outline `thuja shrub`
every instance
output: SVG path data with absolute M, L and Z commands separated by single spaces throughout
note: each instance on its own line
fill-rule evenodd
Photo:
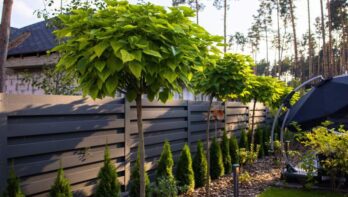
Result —
M 63 168 L 60 168 L 58 171 L 58 173 L 55 181 L 53 186 L 51 187 L 50 196 L 53 197 L 71 197 L 73 196 L 71 190 L 70 184 L 68 180 L 68 179 L 65 178 Z
M 221 148 L 221 149 L 223 160 L 225 174 L 230 174 L 232 170 L 231 157 L 229 148 L 229 139 L 228 139 L 226 131 L 224 131 L 223 134 L 222 140 L 220 144 Z
M 263 158 L 265 156 L 264 147 L 265 146 L 264 143 L 263 132 L 262 128 L 259 128 L 256 130 L 255 139 L 256 144 L 260 146 L 260 150 L 258 152 L 258 158 Z
M 20 185 L 20 181 L 18 177 L 16 175 L 14 169 L 13 164 L 11 164 L 11 168 L 9 174 L 9 176 L 7 180 L 7 185 L 4 192 L 2 196 L 5 197 L 24 197 L 24 195 L 21 190 Z
M 231 135 L 230 140 L 229 146 L 231 159 L 231 163 L 234 164 L 239 164 L 239 149 L 237 139 L 234 135 Z
M 180 193 L 192 192 L 194 189 L 195 184 L 194 179 L 194 172 L 192 166 L 192 160 L 189 145 L 185 144 L 182 150 L 180 157 L 178 161 L 176 172 L 176 179 L 178 188 Z
M 163 176 L 158 178 L 157 177 L 155 188 L 153 195 L 155 197 L 176 197 L 178 192 L 176 185 L 176 181 L 175 181 L 174 177 L 170 176 L 165 177 Z
M 216 139 L 214 138 L 211 145 L 210 150 L 210 156 L 211 154 L 210 161 L 210 165 L 211 163 L 210 170 L 210 174 L 212 180 L 217 179 L 221 176 L 224 175 L 224 167 L 223 163 L 222 154 L 219 143 L 218 143 Z
M 173 167 L 174 163 L 173 159 L 170 145 L 168 141 L 165 141 L 163 147 L 162 151 L 158 164 L 156 174 L 156 180 L 161 177 L 173 177 Z
M 129 184 L 129 196 L 132 197 L 139 197 L 140 195 L 140 154 L 138 149 L 138 151 L 137 158 L 135 163 L 132 168 L 131 173 Z M 150 197 L 151 195 L 150 181 L 147 173 L 145 172 L 144 174 L 145 178 L 146 196 L 146 197 Z
M 204 186 L 207 182 L 207 160 L 204 151 L 203 143 L 200 140 L 197 145 L 197 151 L 193 161 L 193 168 L 195 181 L 195 185 L 196 187 L 200 187 Z
M 120 184 L 118 180 L 117 173 L 116 169 L 113 163 L 111 162 L 109 148 L 108 146 L 105 147 L 104 160 L 104 165 L 100 170 L 98 176 L 98 182 L 97 184 L 95 196 L 98 197 L 106 197 L 104 196 L 113 197 L 117 197 L 121 196 L 121 191 Z
M 249 149 L 248 136 L 245 130 L 243 130 L 240 137 L 239 142 L 239 148 L 244 148 L 248 150 Z

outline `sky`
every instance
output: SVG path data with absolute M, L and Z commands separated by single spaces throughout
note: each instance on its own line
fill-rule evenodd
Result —
M 253 21 L 252 16 L 257 13 L 257 11 L 259 4 L 259 0 L 228 0 L 230 5 L 227 15 L 228 16 L 227 23 L 227 34 L 232 35 L 236 32 L 242 32 L 246 35 Z M 35 10 L 42 9 L 44 8 L 43 0 L 14 0 L 11 22 L 11 26 L 19 28 L 28 25 L 32 24 L 41 20 L 34 14 Z M 206 6 L 204 10 L 200 14 L 200 24 L 212 34 L 219 35 L 223 35 L 223 10 L 218 10 L 212 6 L 214 0 L 201 0 Z M 296 7 L 297 25 L 297 33 L 299 38 L 308 30 L 307 15 L 307 0 L 295 0 Z M 312 23 L 314 23 L 314 19 L 320 15 L 320 7 L 319 0 L 310 0 L 311 8 L 311 17 Z M 167 6 L 171 6 L 171 0 L 149 0 L 153 3 L 160 5 Z M 265 58 L 265 43 L 261 44 L 259 58 Z M 275 57 L 275 51 L 271 50 L 269 55 Z M 2 9 L 3 0 L 0 0 L 0 9 Z M 55 0 L 56 5 L 59 5 L 60 0 Z M 130 2 L 134 2 L 136 0 L 130 0 Z M 312 29 L 314 29 L 313 25 Z

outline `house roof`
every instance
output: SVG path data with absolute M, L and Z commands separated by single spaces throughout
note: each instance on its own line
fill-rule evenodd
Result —
M 22 36 L 23 34 L 25 38 L 20 40 L 22 41 L 13 48 L 10 48 L 8 52 L 8 56 L 21 55 L 46 52 L 46 51 L 52 49 L 55 45 L 56 47 L 57 42 L 54 35 L 53 36 L 52 30 L 48 27 L 47 26 L 45 21 L 44 21 L 20 28 L 11 28 L 10 39 L 10 44 L 12 40 L 13 41 L 17 41 L 15 40 Z

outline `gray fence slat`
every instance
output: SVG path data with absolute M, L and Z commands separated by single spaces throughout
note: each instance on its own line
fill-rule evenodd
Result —
M 148 132 L 159 131 L 175 129 L 186 128 L 187 124 L 187 121 L 183 121 L 167 122 L 164 121 L 159 123 L 157 122 L 156 124 L 148 123 L 144 123 L 143 125 L 143 129 L 145 133 Z M 132 122 L 130 126 L 130 132 L 131 134 L 135 134 L 138 133 L 137 125 L 136 122 Z
M 142 115 L 143 119 L 152 119 L 169 118 L 174 118 L 183 117 L 187 117 L 187 111 L 185 110 L 178 110 L 164 109 L 160 109 L 162 110 L 150 111 L 144 110 Z M 135 109 L 130 111 L 130 119 L 133 120 L 137 120 L 136 111 Z
M 8 132 L 6 131 L 7 119 L 7 115 L 1 112 L 5 111 L 4 97 L 5 95 L 1 93 L 0 94 L 0 176 L 0 191 L 3 191 L 5 187 L 7 176 L 8 171 L 7 170 L 8 163 L 7 162 L 7 136 Z
M 153 136 L 149 136 L 145 137 L 145 145 L 149 145 L 156 144 L 163 142 L 165 140 L 169 141 L 169 142 L 182 139 L 186 139 L 186 132 L 184 131 L 180 132 L 178 132 L 169 134 L 165 134 Z M 136 137 L 132 137 L 134 138 L 130 138 L 130 147 L 133 148 L 137 146 L 138 144 L 138 138 Z

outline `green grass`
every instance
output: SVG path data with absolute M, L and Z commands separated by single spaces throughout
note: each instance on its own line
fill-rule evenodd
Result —
M 341 197 L 348 196 L 342 194 L 330 192 L 316 191 L 309 191 L 298 189 L 291 189 L 277 188 L 271 187 L 258 196 L 259 197 Z

